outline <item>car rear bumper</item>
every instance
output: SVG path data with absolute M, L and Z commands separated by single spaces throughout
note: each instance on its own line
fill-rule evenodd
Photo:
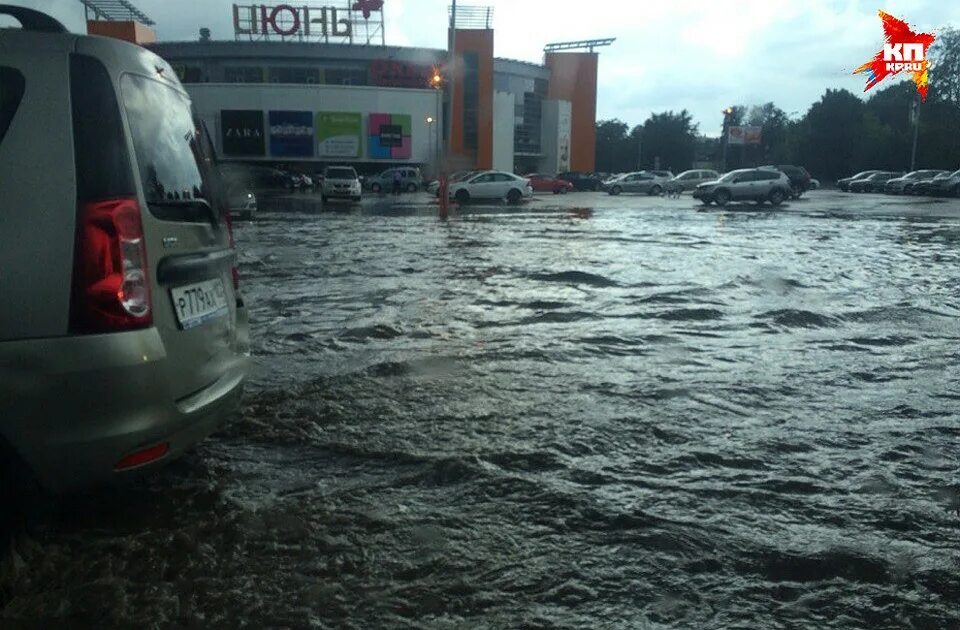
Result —
M 157 329 L 120 333 L 0 343 L 0 432 L 46 489 L 56 492 L 71 490 L 168 462 L 217 429 L 239 407 L 248 358 L 240 352 L 223 363 L 219 379 L 198 391 L 176 400 L 164 376 L 169 360 Z M 113 466 L 130 453 L 165 442 L 169 449 L 162 458 L 141 467 L 118 473 Z
M 323 195 L 329 198 L 348 199 L 353 199 L 360 198 L 362 194 L 360 190 L 355 191 L 347 190 L 324 190 Z

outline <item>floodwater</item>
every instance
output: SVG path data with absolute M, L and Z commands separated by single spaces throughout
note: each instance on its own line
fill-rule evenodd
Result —
M 0 570 L 0 624 L 156 627 L 665 628 L 960 628 L 960 411 L 960 213 L 850 212 L 841 197 L 795 203 L 783 211 L 695 212 L 688 201 L 581 196 L 559 204 L 548 199 L 528 207 L 476 209 L 440 222 L 426 205 L 313 215 L 271 214 L 237 229 L 243 287 L 251 307 L 255 361 L 241 417 L 190 455 L 136 486 L 98 490 L 72 500 L 16 541 Z

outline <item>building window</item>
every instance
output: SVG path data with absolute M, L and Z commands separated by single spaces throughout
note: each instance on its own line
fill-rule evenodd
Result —
M 368 78 L 367 71 L 362 69 L 334 69 L 325 69 L 325 82 L 330 85 L 343 85 L 364 86 L 368 85 Z
M 263 68 L 254 66 L 252 67 L 228 67 L 224 69 L 224 80 L 228 83 L 264 83 L 264 75 Z
M 515 129 L 515 152 L 537 154 L 541 152 L 541 146 L 542 130 L 541 132 L 543 102 L 546 95 L 548 86 L 545 80 L 537 79 L 523 82 L 524 92 L 516 94 L 516 103 L 517 123 Z
M 276 83 L 299 84 L 316 84 L 320 83 L 320 72 L 318 68 L 302 67 L 271 67 L 269 70 L 269 83 Z
M 463 142 L 465 150 L 476 150 L 478 145 L 479 107 L 479 55 L 474 52 L 467 52 L 463 53 L 464 71 L 463 102 Z
M 175 64 L 173 67 L 178 77 L 182 83 L 198 83 L 203 82 L 201 67 L 182 64 Z

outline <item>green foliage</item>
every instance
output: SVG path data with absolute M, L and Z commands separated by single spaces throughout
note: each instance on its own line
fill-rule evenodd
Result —
M 627 136 L 628 125 L 617 119 L 598 121 L 596 125 L 596 171 L 610 173 L 631 170 L 637 163 L 637 157 L 636 147 Z
M 728 169 L 761 164 L 802 164 L 816 177 L 832 179 L 870 168 L 897 170 L 909 170 L 914 131 L 914 109 L 920 111 L 916 168 L 960 169 L 960 30 L 945 29 L 939 33 L 931 53 L 930 91 L 927 101 L 919 106 L 915 84 L 907 78 L 882 89 L 872 90 L 866 100 L 846 90 L 828 89 L 800 120 L 793 120 L 772 102 L 750 107 L 734 105 L 730 114 L 718 113 L 727 126 L 749 125 L 762 127 L 762 143 L 758 146 L 732 146 L 727 148 L 726 165 Z M 657 113 L 627 134 L 628 125 L 618 120 L 597 122 L 597 169 L 606 172 L 620 172 L 637 169 L 639 152 L 641 168 L 653 168 L 656 156 L 660 158 L 660 166 L 677 172 L 690 168 L 693 162 L 711 161 L 721 168 L 724 152 L 723 141 L 699 138 L 688 111 Z
M 687 109 L 677 113 L 670 111 L 652 115 L 642 126 L 637 126 L 627 134 L 627 125 L 618 119 L 597 121 L 596 170 L 611 173 L 654 168 L 659 158 L 659 168 L 678 171 L 688 169 L 696 157 L 697 145 L 697 127 Z
M 642 147 L 640 151 L 642 169 L 655 169 L 659 161 L 659 169 L 669 169 L 676 173 L 688 169 L 694 160 L 697 146 L 697 125 L 693 123 L 692 117 L 688 111 L 684 109 L 677 113 L 671 111 L 654 114 L 645 121 L 642 130 L 636 127 L 631 134 L 634 139 L 641 133 Z
M 930 51 L 931 64 L 930 75 L 930 97 L 960 105 L 960 30 L 950 28 L 946 28 L 937 33 L 937 38 Z

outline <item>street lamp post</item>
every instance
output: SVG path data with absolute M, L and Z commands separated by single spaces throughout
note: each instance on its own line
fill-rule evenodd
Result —
M 429 83 L 435 91 L 435 116 L 433 117 L 436 136 L 434 148 L 434 157 L 437 170 L 441 168 L 440 143 L 440 128 L 439 126 L 441 119 L 440 115 L 443 84 L 443 78 L 438 68 L 434 70 Z
M 642 142 L 643 128 L 641 127 L 637 129 L 638 152 L 638 159 L 637 170 L 643 170 L 642 157 Z
M 912 104 L 911 117 L 914 124 L 913 136 L 910 163 L 910 172 L 915 169 L 918 140 L 920 113 L 920 100 L 918 95 Z
M 425 121 L 428 127 L 428 140 L 430 144 L 432 171 L 437 172 L 439 168 L 439 120 L 433 116 L 426 116 Z
M 728 132 L 730 124 L 730 118 L 734 111 L 732 107 L 727 107 L 722 112 L 724 115 L 721 140 L 722 144 L 722 169 L 725 173 L 727 170 L 728 146 L 729 141 Z

